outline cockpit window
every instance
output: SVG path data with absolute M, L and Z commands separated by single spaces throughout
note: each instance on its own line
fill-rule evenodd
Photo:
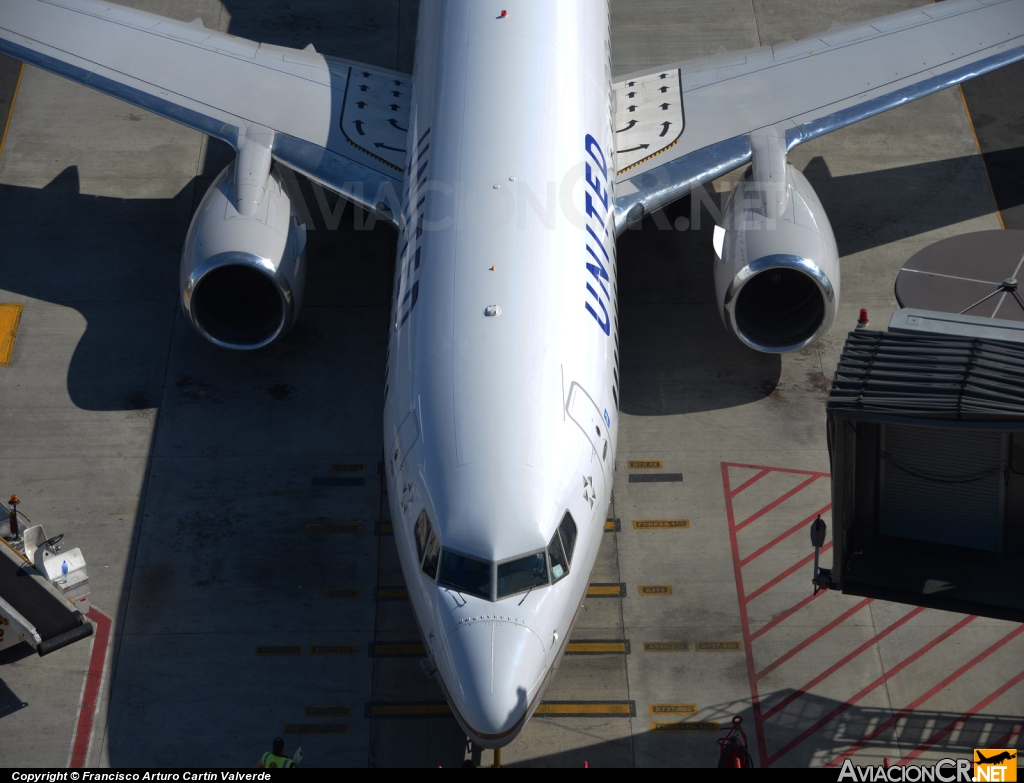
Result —
M 422 564 L 423 573 L 433 581 L 436 577 L 441 548 L 438 540 L 435 535 L 431 531 L 426 548 L 426 552 Z
M 432 580 L 436 578 L 437 569 L 440 551 L 440 543 L 434 533 L 425 508 L 419 516 L 414 527 L 414 532 L 418 554 L 424 574 Z
M 571 563 L 573 556 L 577 535 L 577 528 L 574 521 L 569 512 L 566 512 L 559 526 L 559 533 L 560 533 L 565 554 L 568 562 Z
M 547 551 L 551 564 L 551 573 L 553 582 L 557 582 L 568 574 L 569 566 L 568 560 L 565 556 L 557 530 L 548 547 Z
M 414 529 L 415 538 L 417 547 L 418 557 L 421 562 L 426 551 L 428 539 L 431 533 L 431 527 L 425 508 L 419 516 L 415 524 Z
M 548 584 L 548 574 L 545 553 L 541 551 L 510 561 L 497 564 L 497 598 L 500 599 L 536 587 Z
M 441 553 L 441 564 L 438 579 L 438 584 L 488 600 L 491 600 L 491 563 L 447 550 Z

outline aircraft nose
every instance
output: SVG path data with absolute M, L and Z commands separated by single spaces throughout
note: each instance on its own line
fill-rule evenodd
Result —
M 533 631 L 516 623 L 488 620 L 462 623 L 449 637 L 449 649 L 462 692 L 458 708 L 468 726 L 463 726 L 482 740 L 498 739 L 515 727 L 525 714 L 532 693 L 545 672 L 545 653 L 542 642 Z M 510 737 L 497 744 L 504 745 Z

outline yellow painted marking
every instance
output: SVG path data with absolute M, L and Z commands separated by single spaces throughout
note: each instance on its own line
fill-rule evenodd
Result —
M 604 528 L 604 532 L 618 532 L 620 528 L 620 523 L 618 519 L 607 519 Z
M 690 652 L 690 647 L 688 642 L 644 642 L 643 645 L 644 652 L 659 653 L 671 653 Z
M 585 642 L 571 642 L 567 645 L 566 654 L 592 654 L 597 653 L 624 654 L 628 653 L 627 643 L 623 641 L 589 641 Z
M 372 648 L 374 656 L 406 656 L 425 655 L 425 649 L 423 645 L 419 643 L 375 643 Z
M 700 722 L 650 723 L 651 731 L 655 733 L 718 733 L 719 725 L 717 721 Z
M 390 523 L 381 523 L 379 527 L 379 532 L 382 534 L 394 534 L 393 525 Z
M 539 705 L 535 713 L 537 715 L 621 715 L 628 716 L 632 714 L 632 706 L 627 702 L 598 703 L 578 702 L 546 702 Z
M 332 735 L 347 734 L 349 725 L 342 723 L 314 724 L 306 724 L 296 723 L 294 724 L 284 724 L 282 734 L 287 735 Z
M 743 650 L 743 643 L 740 641 L 697 641 L 695 647 L 698 652 L 734 652 Z
M 363 525 L 357 524 L 315 523 L 317 524 L 307 524 L 304 529 L 307 534 L 344 534 L 353 535 L 361 533 Z
M 19 304 L 0 304 L 0 366 L 8 366 L 11 360 L 23 306 Z
M 621 584 L 590 584 L 587 591 L 587 596 L 592 597 L 623 596 L 625 587 Z
M 352 707 L 345 705 L 314 705 L 304 707 L 304 717 L 322 718 L 331 717 L 347 717 L 352 715 Z
M 698 708 L 696 704 L 649 704 L 649 711 L 652 716 L 679 715 L 694 715 L 698 713 Z
M 638 589 L 640 596 L 657 596 L 672 595 L 672 587 L 669 585 L 639 585 Z
M 343 463 L 341 464 L 333 464 L 331 467 L 331 473 L 341 473 L 345 474 L 362 473 L 366 472 L 366 464 L 348 463 Z
M 628 470 L 649 469 L 663 469 L 663 464 L 662 460 L 628 460 Z
M 5 122 L 2 135 L 0 138 L 0 155 L 2 155 L 8 132 L 12 119 L 14 109 L 24 72 L 25 64 L 22 62 L 9 108 L 8 115 Z
M 358 599 L 359 595 L 359 589 L 353 589 L 329 588 L 324 590 L 324 597 L 328 599 Z
M 679 142 L 679 138 L 678 138 L 667 146 L 653 154 L 648 156 L 617 172 L 619 176 L 635 168 L 640 166 L 677 145 Z
M 689 519 L 667 519 L 665 520 L 633 520 L 633 527 L 635 530 L 654 529 L 672 529 L 676 528 L 683 529 L 691 527 Z
M 309 650 L 309 655 L 354 655 L 357 649 L 351 645 L 310 645 Z
M 298 656 L 302 654 L 302 647 L 299 645 L 263 645 L 255 647 L 255 652 L 256 656 L 264 657 L 273 656 Z
M 408 599 L 408 592 L 406 588 L 380 588 L 377 592 L 377 599 Z
M 372 704 L 368 706 L 368 717 L 397 717 L 420 716 L 449 715 L 451 711 L 447 703 L 440 702 L 438 703 L 406 704 Z

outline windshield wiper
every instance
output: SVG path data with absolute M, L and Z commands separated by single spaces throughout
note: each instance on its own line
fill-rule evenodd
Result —
M 532 585 L 527 591 L 517 606 L 521 606 L 526 599 L 532 591 L 537 585 Z

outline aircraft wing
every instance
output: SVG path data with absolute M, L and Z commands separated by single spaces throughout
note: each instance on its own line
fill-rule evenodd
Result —
M 321 55 L 309 45 L 304 51 L 257 43 L 205 28 L 199 19 L 189 24 L 98 0 L 0 0 L 0 52 L 53 72 L 220 139 L 238 149 L 248 140 L 270 147 L 274 159 L 365 208 L 374 210 L 391 220 L 400 213 L 399 197 L 406 159 L 406 131 L 408 127 L 411 76 Z
M 624 76 L 614 83 L 616 99 L 617 180 L 616 219 L 618 231 L 706 183 L 752 160 L 751 136 L 759 133 L 784 136 L 787 148 L 1024 58 L 1024 0 L 946 0 L 857 25 L 832 27 L 818 36 L 768 47 L 728 53 L 673 64 Z

